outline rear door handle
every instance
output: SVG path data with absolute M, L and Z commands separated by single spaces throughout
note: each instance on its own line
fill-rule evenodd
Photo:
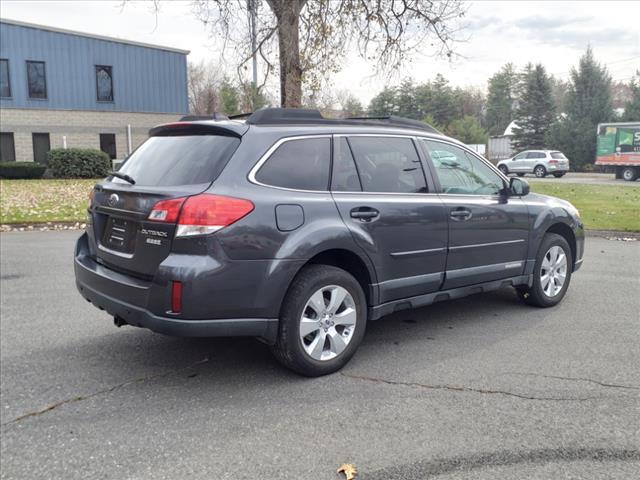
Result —
M 458 221 L 462 221 L 469 220 L 472 216 L 472 212 L 469 210 L 463 207 L 459 207 L 455 209 L 450 211 L 450 217 L 454 220 Z
M 358 207 L 351 210 L 350 213 L 351 218 L 358 219 L 362 221 L 369 221 L 379 216 L 379 211 L 371 207 Z

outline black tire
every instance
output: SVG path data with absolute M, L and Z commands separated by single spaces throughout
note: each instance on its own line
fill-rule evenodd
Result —
M 533 275 L 533 283 L 531 287 L 519 287 L 518 291 L 521 297 L 527 304 L 544 308 L 553 306 L 557 304 L 564 298 L 570 283 L 573 267 L 573 260 L 570 247 L 565 238 L 557 234 L 551 233 L 547 233 L 543 238 L 536 257 Z M 561 289 L 555 296 L 549 296 L 544 292 L 541 277 L 541 272 L 543 260 L 549 250 L 555 246 L 561 247 L 567 259 L 566 277 Z
M 508 175 L 509 171 L 507 167 L 504 165 L 499 165 L 498 168 L 505 176 Z
M 520 177 L 524 177 L 525 175 L 525 173 L 517 173 L 517 176 Z
M 534 168 L 534 172 L 533 172 L 537 178 L 544 178 L 547 174 L 546 168 L 542 165 L 538 165 Z
M 365 296 L 361 286 L 355 278 L 346 271 L 332 266 L 322 265 L 308 265 L 301 270 L 292 283 L 284 299 L 281 311 L 278 336 L 275 345 L 271 347 L 271 351 L 282 365 L 300 374 L 311 377 L 329 374 L 341 369 L 353 356 L 364 336 L 367 318 L 367 305 Z M 347 290 L 354 300 L 356 312 L 356 322 L 351 340 L 341 354 L 329 360 L 317 360 L 311 357 L 304 349 L 299 335 L 300 329 L 300 322 L 306 303 L 317 290 L 329 285 L 337 285 Z
M 564 176 L 566 174 L 564 173 L 555 173 L 552 175 L 556 178 L 560 178 Z
M 633 167 L 626 167 L 622 169 L 621 176 L 625 181 L 635 181 L 638 177 L 638 169 L 637 169 Z

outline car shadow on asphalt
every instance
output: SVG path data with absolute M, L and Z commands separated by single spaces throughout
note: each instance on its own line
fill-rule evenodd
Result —
M 426 345 L 430 350 L 430 361 L 439 362 L 457 353 L 456 342 L 463 342 L 467 352 L 475 346 L 468 341 L 470 336 L 482 334 L 482 340 L 476 348 L 484 348 L 511 335 L 520 333 L 531 326 L 531 316 L 545 318 L 543 310 L 533 309 L 522 304 L 513 290 L 509 289 L 436 304 L 418 309 L 401 311 L 374 322 L 369 322 L 364 340 L 354 358 L 346 369 L 373 362 L 396 362 L 398 368 L 411 367 L 415 361 L 413 353 L 416 349 L 424 350 Z M 300 381 L 305 379 L 280 367 L 271 354 L 267 345 L 251 338 L 184 338 L 168 337 L 142 329 L 126 327 L 91 340 L 85 346 L 87 356 L 92 351 L 108 351 L 112 361 L 107 365 L 114 375 L 123 379 L 137 376 L 144 378 L 145 374 L 159 376 L 158 372 L 176 372 L 189 378 L 205 375 L 214 383 L 237 382 L 238 378 L 260 378 L 262 382 L 280 382 Z M 518 314 L 529 310 L 526 321 Z

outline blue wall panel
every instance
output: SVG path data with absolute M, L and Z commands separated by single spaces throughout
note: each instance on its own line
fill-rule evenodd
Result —
M 188 112 L 187 87 L 187 62 L 185 53 L 171 51 L 104 40 L 16 25 L 2 22 L 0 26 L 0 58 L 9 59 L 9 65 L 12 97 L 0 99 L 0 107 L 96 110 L 134 112 L 183 113 Z M 47 100 L 28 99 L 26 65 L 27 60 L 44 61 L 46 65 Z M 95 65 L 112 65 L 114 102 L 97 102 Z

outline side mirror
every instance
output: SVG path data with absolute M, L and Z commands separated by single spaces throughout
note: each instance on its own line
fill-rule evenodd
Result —
M 519 196 L 524 196 L 530 193 L 530 187 L 527 181 L 520 178 L 514 177 L 510 177 L 509 190 L 510 195 Z

